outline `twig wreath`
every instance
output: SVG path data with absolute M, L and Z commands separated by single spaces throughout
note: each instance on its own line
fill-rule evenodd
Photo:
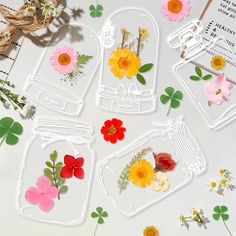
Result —
M 64 9 L 64 7 L 60 4 L 58 0 L 25 0 L 24 3 L 17 12 L 13 14 L 2 6 L 0 6 L 0 14 L 5 18 L 8 23 L 6 29 L 0 31 L 0 52 L 3 52 L 10 48 L 15 32 L 19 29 L 24 35 L 30 34 L 40 29 L 45 28 L 52 22 L 54 18 L 59 16 Z

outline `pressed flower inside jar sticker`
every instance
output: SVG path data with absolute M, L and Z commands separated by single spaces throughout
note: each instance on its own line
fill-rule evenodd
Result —
M 106 120 L 104 123 L 104 124 L 101 129 L 101 132 L 103 135 L 104 140 L 113 144 L 117 143 L 118 140 L 123 140 L 125 136 L 124 133 L 126 132 L 126 128 L 123 127 L 123 123 L 121 120 L 114 118 L 111 120 Z
M 153 68 L 153 63 L 142 64 L 141 59 L 141 53 L 144 48 L 146 42 L 148 42 L 149 34 L 148 29 L 144 28 L 138 28 L 138 35 L 136 39 L 131 39 L 132 35 L 126 28 L 121 28 L 121 32 L 122 38 L 121 42 L 118 48 L 112 52 L 111 56 L 107 64 L 111 67 L 111 71 L 117 79 L 121 79 L 124 77 L 128 79 L 132 79 L 135 76 L 138 82 L 144 85 L 146 84 L 145 73 L 149 71 Z
M 225 64 L 225 60 L 224 57 L 220 56 L 221 55 L 217 55 L 213 57 L 212 56 L 211 64 L 212 68 L 216 70 L 220 70 L 224 68 Z
M 191 8 L 189 4 L 190 2 L 190 0 L 162 0 L 162 12 L 163 16 L 168 17 L 166 18 L 170 21 L 180 21 L 186 17 L 189 16 L 189 12 Z
M 80 77 L 84 74 L 83 71 L 84 66 L 88 63 L 92 56 L 85 55 L 75 51 L 73 48 L 66 46 L 62 46 L 53 51 L 50 58 L 51 64 L 54 68 L 57 71 L 65 76 L 62 80 L 67 81 L 69 81 L 72 85 L 76 82 L 77 82 Z
M 159 232 L 156 227 L 152 226 L 148 226 L 144 229 L 143 234 L 143 236 L 159 236 Z
M 137 187 L 143 188 L 150 187 L 155 191 L 159 191 L 164 192 L 168 191 L 170 184 L 169 178 L 166 172 L 174 171 L 177 163 L 172 158 L 171 154 L 167 153 L 153 153 L 154 160 L 154 164 L 144 158 L 152 151 L 152 147 L 148 147 L 143 149 L 132 158 L 132 159 L 125 167 L 122 171 L 118 180 L 118 187 L 121 193 L 126 189 L 129 183 L 131 183 Z
M 65 165 L 63 167 L 63 162 L 57 161 L 58 157 L 58 153 L 55 149 L 54 151 L 50 153 L 50 160 L 45 162 L 46 166 L 43 171 L 44 175 L 39 177 L 36 184 L 36 187 L 31 187 L 25 191 L 25 197 L 26 201 L 33 205 L 38 205 L 41 210 L 46 213 L 52 210 L 54 203 L 53 199 L 61 200 L 61 195 L 68 193 L 68 187 L 69 186 L 65 185 L 66 179 L 72 178 L 73 176 L 80 180 L 84 179 L 84 169 L 82 168 L 84 163 L 84 158 L 82 157 L 76 158 L 71 155 L 64 155 L 64 161 Z

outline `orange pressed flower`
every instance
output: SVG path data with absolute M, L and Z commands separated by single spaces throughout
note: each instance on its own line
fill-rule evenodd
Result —
M 182 11 L 183 6 L 182 2 L 181 2 L 178 0 L 170 0 L 168 3 L 168 8 L 169 12 L 176 14 L 177 14 Z

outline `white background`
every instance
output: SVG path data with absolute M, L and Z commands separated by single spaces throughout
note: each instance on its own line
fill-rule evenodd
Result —
M 100 0 L 105 9 L 103 17 L 95 19 L 90 17 L 88 11 L 89 5 L 95 3 L 95 0 L 68 0 L 68 6 L 84 9 L 84 14 L 76 21 L 88 24 L 99 33 L 103 23 L 108 15 L 118 8 L 129 6 L 141 7 L 151 12 L 157 21 L 159 25 L 161 35 L 157 84 L 157 97 L 169 85 L 184 92 L 184 101 L 179 109 L 171 111 L 170 118 L 174 119 L 180 115 L 184 116 L 186 121 L 200 145 L 208 161 L 207 171 L 201 176 L 195 178 L 188 186 L 132 219 L 128 219 L 118 213 L 107 200 L 102 192 L 95 176 L 92 185 L 91 197 L 89 202 L 87 219 L 82 225 L 75 227 L 64 227 L 30 221 L 18 215 L 15 205 L 16 191 L 25 142 L 31 135 L 32 121 L 21 121 L 16 112 L 6 110 L 0 106 L 1 117 L 10 116 L 21 122 L 24 127 L 24 133 L 20 138 L 20 142 L 14 146 L 3 144 L 0 149 L 0 234 L 6 236 L 16 235 L 20 236 L 65 235 L 73 236 L 84 235 L 92 236 L 95 226 L 95 221 L 90 218 L 90 212 L 100 205 L 109 212 L 109 216 L 104 225 L 100 225 L 97 232 L 97 236 L 119 236 L 124 235 L 141 236 L 144 228 L 149 225 L 157 226 L 161 236 L 188 236 L 186 235 L 197 236 L 228 235 L 222 221 L 216 222 L 211 217 L 214 205 L 226 204 L 229 208 L 230 219 L 227 223 L 232 232 L 236 231 L 236 206 L 235 202 L 236 192 L 227 192 L 224 197 L 219 196 L 209 193 L 206 185 L 210 179 L 214 178 L 219 167 L 230 169 L 236 180 L 236 153 L 235 149 L 236 133 L 236 122 L 219 131 L 210 130 L 175 77 L 172 72 L 172 66 L 178 59 L 178 53 L 170 49 L 166 42 L 166 37 L 185 22 L 198 17 L 206 1 L 202 0 L 192 0 L 191 4 L 192 8 L 190 16 L 180 23 L 170 22 L 161 15 L 161 0 Z M 95 142 L 93 147 L 98 161 L 129 143 L 150 129 L 152 121 L 165 122 L 167 118 L 166 114 L 168 107 L 159 103 L 155 113 L 143 116 L 128 116 L 108 113 L 101 110 L 95 105 L 95 96 L 98 83 L 98 76 L 96 76 L 86 97 L 86 105 L 79 119 L 93 124 L 95 129 Z M 27 76 L 31 74 L 42 50 L 26 39 L 22 50 L 9 79 L 16 84 L 18 89 L 22 89 Z M 124 125 L 127 129 L 125 140 L 114 145 L 105 142 L 99 132 L 104 120 L 116 117 L 124 121 Z M 189 233 L 185 228 L 180 226 L 178 219 L 180 214 L 189 214 L 190 207 L 202 208 L 211 221 L 207 230 L 200 228 L 195 224 L 191 225 Z M 48 110 L 38 106 L 38 115 L 51 114 Z

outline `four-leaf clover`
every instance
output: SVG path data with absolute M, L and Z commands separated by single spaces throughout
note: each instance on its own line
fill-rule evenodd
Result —
M 105 211 L 104 211 L 102 207 L 98 207 L 97 206 L 96 211 L 92 212 L 91 215 L 92 218 L 98 218 L 97 223 L 99 224 L 103 224 L 104 222 L 104 218 L 108 217 L 108 213 Z
M 103 9 L 104 9 L 102 5 L 98 4 L 95 6 L 96 5 L 91 5 L 89 8 L 90 12 L 90 16 L 95 18 L 97 17 L 101 17 L 102 15 Z
M 171 109 L 171 108 L 175 109 L 179 107 L 180 106 L 180 102 L 183 98 L 183 93 L 180 91 L 179 90 L 175 91 L 174 88 L 171 87 L 167 87 L 165 90 L 166 94 L 162 94 L 160 98 L 160 100 L 162 104 L 168 104 L 166 103 L 170 101 L 170 104 L 167 114 L 168 115 Z
M 16 122 L 10 117 L 5 117 L 0 120 L 0 138 L 2 138 L 0 144 L 4 142 L 5 140 L 8 145 L 12 145 L 17 144 L 19 140 L 18 136 L 22 134 L 23 132 L 23 128 L 21 124 L 17 122 Z
M 213 218 L 218 221 L 220 218 L 224 221 L 227 221 L 229 219 L 229 215 L 226 213 L 228 210 L 229 209 L 225 206 L 216 206 L 214 209 L 214 211 Z

